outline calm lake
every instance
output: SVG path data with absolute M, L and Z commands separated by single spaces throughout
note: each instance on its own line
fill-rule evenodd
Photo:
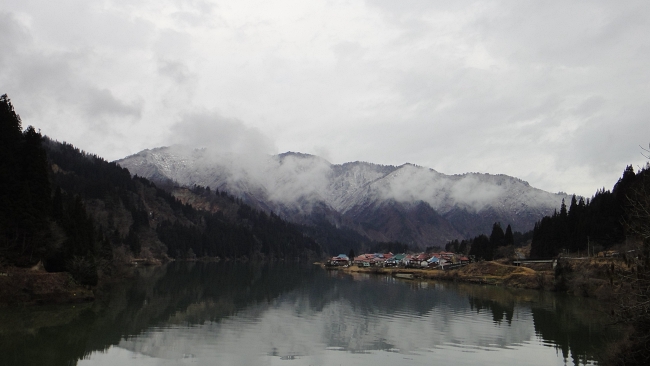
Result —
M 50 307 L 0 308 L 0 365 L 286 365 L 547 365 L 596 364 L 606 345 L 613 340 L 613 332 L 607 326 L 608 319 L 595 303 L 587 299 L 536 291 L 521 291 L 496 287 L 440 282 L 418 282 L 366 275 L 354 276 L 318 268 L 279 264 L 254 265 L 237 263 L 173 263 L 165 267 L 140 269 L 133 279 L 115 286 L 94 303 Z

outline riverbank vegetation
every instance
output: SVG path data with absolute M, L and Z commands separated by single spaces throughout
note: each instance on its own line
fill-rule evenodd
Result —
M 340 269 L 349 273 L 368 273 L 397 276 L 405 278 L 399 274 L 410 274 L 412 279 L 437 280 L 448 280 L 459 282 L 493 285 L 514 288 L 532 289 L 565 292 L 575 296 L 589 297 L 607 301 L 614 301 L 616 288 L 621 285 L 621 280 L 615 275 L 628 272 L 632 269 L 623 260 L 612 258 L 594 258 L 581 260 L 565 259 L 557 260 L 556 265 L 552 263 L 528 264 L 520 266 L 513 265 L 511 261 L 507 259 L 495 261 L 480 261 L 451 269 L 429 268 L 377 267 L 361 267 L 354 265 Z
M 574 197 L 568 210 L 564 204 L 559 213 L 544 218 L 535 226 L 530 256 L 548 257 L 570 253 L 586 253 L 588 258 L 595 256 L 614 256 L 605 266 L 594 266 L 591 259 L 586 263 L 566 260 L 558 262 L 555 275 L 558 290 L 565 290 L 589 295 L 595 288 L 608 293 L 601 293 L 600 297 L 607 297 L 613 306 L 612 315 L 616 321 L 629 327 L 625 339 L 613 346 L 606 362 L 613 365 L 650 365 L 650 164 L 636 171 L 629 165 L 611 191 L 601 190 L 590 200 L 576 202 Z
M 611 191 L 602 189 L 589 199 L 573 197 L 568 207 L 563 201 L 559 212 L 541 219 L 530 233 L 523 235 L 531 238 L 529 258 L 556 258 L 557 264 L 553 271 L 542 271 L 520 275 L 539 278 L 539 288 L 547 288 L 580 296 L 597 297 L 611 305 L 611 314 L 617 323 L 629 327 L 624 340 L 613 345 L 604 361 L 607 365 L 650 365 L 650 164 L 636 171 L 632 166 L 626 167 L 623 174 Z M 509 245 L 499 246 L 500 234 L 496 223 L 490 238 L 484 235 L 466 243 L 451 242 L 448 247 L 452 249 L 458 248 L 474 255 L 479 259 L 488 260 L 496 258 L 515 259 L 514 250 L 508 250 Z M 480 279 L 483 274 L 488 280 L 490 272 L 485 265 L 473 264 L 453 275 L 435 275 L 441 278 L 455 278 L 472 282 Z M 492 283 L 508 285 L 508 274 L 502 275 Z M 473 271 L 478 277 L 466 276 Z M 645 154 L 650 154 L 650 150 L 644 149 Z
M 413 326 L 411 334 L 426 329 L 435 332 L 443 332 L 442 323 L 420 322 L 421 315 L 431 320 L 430 314 L 440 314 L 440 319 L 457 325 L 454 329 L 476 331 L 476 322 L 462 323 L 463 313 L 471 319 L 482 319 L 485 326 L 492 322 L 499 334 L 507 334 L 508 343 L 529 340 L 534 345 L 536 339 L 553 346 L 568 364 L 588 365 L 595 350 L 601 349 L 606 342 L 595 327 L 608 321 L 597 316 L 601 312 L 590 299 L 558 295 L 544 291 L 530 291 L 494 286 L 481 286 L 449 281 L 426 285 L 420 281 L 400 285 L 367 279 L 365 275 L 345 275 L 291 263 L 269 262 L 262 264 L 231 262 L 214 263 L 177 261 L 159 266 L 139 269 L 132 279 L 117 283 L 91 303 L 54 307 L 24 307 L 0 310 L 0 351 L 6 364 L 51 364 L 56 357 L 58 364 L 74 364 L 84 358 L 92 360 L 97 354 L 118 345 L 123 350 L 124 342 L 141 339 L 154 330 L 176 328 L 196 339 L 206 337 L 205 333 L 193 333 L 197 328 L 210 327 L 209 340 L 219 336 L 230 337 L 231 333 L 216 332 L 228 323 L 241 329 L 252 314 L 264 328 L 265 314 L 284 309 L 305 321 L 306 328 L 296 327 L 295 318 L 283 316 L 275 319 L 292 334 L 303 334 L 296 329 L 324 330 L 326 346 L 341 344 L 341 339 L 349 339 L 354 355 L 360 350 L 395 349 L 391 344 L 382 343 L 360 349 L 358 339 L 374 339 L 385 331 L 385 320 L 396 320 L 400 317 Z M 522 308 L 531 330 L 528 339 L 517 325 Z M 328 337 L 331 324 L 341 324 L 346 338 Z M 319 328 L 310 321 L 322 317 L 332 317 Z M 378 326 L 367 327 L 363 317 L 372 318 Z M 469 350 L 473 351 L 482 344 L 471 342 Z M 183 339 L 168 338 L 176 344 L 183 344 Z M 457 333 L 446 333 L 456 341 Z M 511 330 L 517 332 L 513 341 Z M 296 305 L 300 311 L 290 311 Z
M 0 233 L 0 293 L 0 302 L 7 303 L 59 302 L 78 292 L 80 288 L 90 288 L 116 274 L 120 266 L 163 262 L 176 259 L 217 258 L 224 260 L 292 260 L 321 257 L 321 246 L 302 233 L 298 226 L 284 221 L 275 215 L 258 211 L 225 192 L 213 191 L 208 187 L 178 188 L 171 181 L 166 190 L 141 177 L 132 177 L 128 171 L 95 155 L 84 152 L 69 144 L 58 142 L 43 136 L 32 125 L 23 130 L 21 120 L 7 96 L 0 96 Z M 195 207 L 188 200 L 200 201 L 205 207 Z M 52 289 L 48 296 L 43 292 L 48 283 Z M 61 281 L 69 273 L 70 278 Z
M 479 284 L 501 285 L 514 288 L 537 289 L 552 289 L 553 279 L 552 271 L 538 271 L 525 267 L 519 267 L 493 261 L 484 261 L 469 264 L 452 270 L 407 268 L 393 267 L 366 267 L 350 266 L 341 270 L 350 273 L 368 273 L 385 275 L 389 275 L 406 278 L 403 274 L 409 274 L 411 278 L 422 280 L 448 280 Z
M 563 201 L 559 211 L 541 219 L 529 233 L 513 233 L 509 224 L 504 232 L 500 223 L 494 223 L 491 235 L 480 235 L 472 239 L 449 241 L 445 250 L 472 257 L 476 262 L 452 270 L 408 268 L 348 267 L 342 270 L 352 273 L 376 273 L 404 278 L 444 280 L 530 289 L 542 289 L 568 293 L 576 296 L 597 298 L 607 306 L 614 322 L 626 328 L 624 339 L 613 345 L 603 357 L 605 364 L 616 365 L 650 365 L 650 164 L 636 171 L 629 165 L 612 190 L 600 189 L 590 200 L 574 196 L 568 207 Z M 516 261 L 521 264 L 523 259 L 553 259 L 543 264 L 528 263 L 529 268 L 511 265 Z

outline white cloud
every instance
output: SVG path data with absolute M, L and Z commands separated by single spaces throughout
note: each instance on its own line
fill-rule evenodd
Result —
M 237 155 L 253 155 L 272 154 L 276 152 L 272 142 L 257 129 L 248 127 L 238 120 L 224 117 L 217 113 L 203 112 L 205 113 L 192 113 L 182 116 L 181 120 L 170 127 L 169 141 L 174 144 L 182 144 L 199 148 L 208 148 L 215 153 L 219 154 L 228 153 L 233 153 Z
M 650 55 L 650 5 L 646 2 L 551 2 L 407 1 L 329 2 L 277 1 L 109 1 L 100 3 L 66 0 L 57 2 L 5 0 L 0 19 L 0 83 L 25 121 L 57 139 L 67 141 L 112 160 L 169 142 L 170 130 L 182 140 L 198 141 L 202 138 L 176 126 L 180 118 L 219 112 L 219 121 L 241 121 L 242 133 L 253 133 L 246 145 L 257 139 L 263 148 L 310 153 L 328 152 L 332 163 L 359 160 L 398 165 L 408 161 L 447 173 L 475 171 L 516 175 L 543 189 L 591 195 L 599 186 L 611 187 L 627 164 L 644 165 L 638 145 L 648 145 L 650 67 L 646 61 Z

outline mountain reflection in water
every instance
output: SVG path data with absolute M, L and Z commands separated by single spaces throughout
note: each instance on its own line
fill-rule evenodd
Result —
M 356 276 L 285 264 L 256 265 L 236 263 L 173 263 L 168 266 L 143 270 L 131 281 L 115 286 L 105 297 L 92 304 L 58 307 L 0 309 L 0 365 L 174 365 L 178 364 L 219 365 L 339 365 L 433 364 L 452 361 L 456 365 L 494 364 L 543 365 L 593 364 L 612 335 L 605 326 L 607 320 L 590 300 L 535 291 L 518 291 L 495 287 L 448 283 L 400 281 L 389 277 Z

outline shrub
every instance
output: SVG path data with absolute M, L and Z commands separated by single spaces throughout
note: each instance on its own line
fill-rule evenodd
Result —
M 95 286 L 98 282 L 98 278 L 97 267 L 95 262 L 93 258 L 89 257 L 74 256 L 68 263 L 68 269 L 75 281 L 82 285 Z

